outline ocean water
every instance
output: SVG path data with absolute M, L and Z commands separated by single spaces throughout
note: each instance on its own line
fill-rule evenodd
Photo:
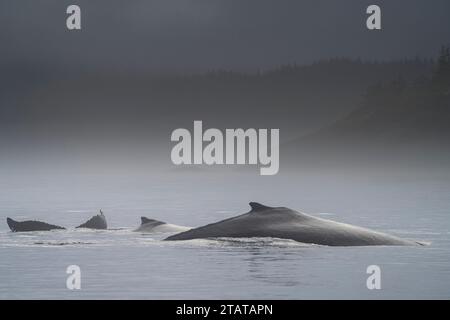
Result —
M 371 173 L 309 171 L 292 173 L 283 172 L 273 177 L 261 177 L 255 172 L 169 172 L 154 175 L 62 174 L 57 175 L 4 173 L 0 184 L 0 299 L 304 299 L 450 299 L 450 180 L 448 174 L 423 172 L 403 173 L 378 171 Z M 303 244 L 287 240 L 265 238 L 201 240 L 171 242 L 161 241 L 170 234 L 143 234 L 132 231 L 140 224 L 140 215 L 182 225 L 197 226 L 247 212 L 250 200 L 276 206 L 284 206 L 325 218 L 371 228 L 403 237 L 428 242 L 429 246 L 413 247 L 331 247 Z M 35 219 L 68 227 L 67 231 L 11 233 L 4 219 L 8 216 L 18 220 Z M 74 230 L 75 226 L 97 213 L 100 208 L 104 211 L 111 229 L 106 231 Z M 78 265 L 81 269 L 81 290 L 69 290 L 66 286 L 68 265 Z M 381 290 L 369 290 L 366 285 L 368 265 L 378 265 L 381 269 Z

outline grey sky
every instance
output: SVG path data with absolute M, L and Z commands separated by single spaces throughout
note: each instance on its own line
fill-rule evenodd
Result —
M 59 68 L 96 67 L 167 71 L 201 71 L 221 68 L 238 70 L 259 68 L 264 69 L 288 63 L 306 63 L 323 58 L 340 56 L 373 59 L 387 59 L 419 56 L 434 57 L 440 45 L 450 42 L 450 2 L 446 0 L 407 0 L 385 1 L 348 0 L 344 1 L 322 0 L 146 0 L 121 1 L 117 0 L 77 1 L 44 0 L 37 2 L 32 0 L 2 1 L 0 7 L 1 65 L 41 64 Z M 383 31 L 368 31 L 365 27 L 365 10 L 368 4 L 379 4 L 382 9 Z M 80 4 L 82 11 L 82 31 L 69 31 L 65 29 L 66 7 L 70 4 Z

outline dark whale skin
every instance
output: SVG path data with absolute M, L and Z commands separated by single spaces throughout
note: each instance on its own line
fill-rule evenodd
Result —
M 103 212 L 99 211 L 102 212 L 98 215 L 94 216 L 84 223 L 76 227 L 77 228 L 82 228 L 95 229 L 102 230 L 107 229 L 107 223 L 106 218 L 103 213 Z
M 64 230 L 65 228 L 58 226 L 39 221 L 33 221 L 31 220 L 19 222 L 12 219 L 8 217 L 7 219 L 7 223 L 12 232 L 22 232 L 43 231 L 48 231 L 58 229 Z
M 145 225 L 149 226 L 154 227 L 166 224 L 167 223 L 158 220 L 152 219 L 150 219 L 146 217 L 141 217 L 141 226 Z
M 421 245 L 417 242 L 403 239 L 379 232 L 351 225 L 318 218 L 283 207 L 269 207 L 254 202 L 250 202 L 251 211 L 247 213 L 170 236 L 164 240 L 186 240 L 204 238 L 233 237 L 235 238 L 262 237 L 269 237 L 294 240 L 302 243 L 332 246 L 371 246 L 380 245 L 384 246 L 391 245 L 401 246 L 412 245 Z

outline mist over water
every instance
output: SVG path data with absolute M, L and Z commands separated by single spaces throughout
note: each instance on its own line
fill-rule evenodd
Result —
M 450 37 L 447 0 L 436 0 L 431 4 L 421 0 L 377 1 L 383 11 L 382 30 L 368 31 L 365 24 L 367 4 L 362 1 L 261 1 L 213 0 L 209 1 L 137 0 L 124 6 L 122 1 L 80 1 L 83 29 L 69 32 L 64 24 L 68 1 L 0 2 L 0 157 L 0 299 L 119 299 L 303 299 L 322 298 L 345 299 L 450 299 L 450 147 L 450 48 L 443 47 Z M 142 216 L 178 225 L 197 227 L 248 212 L 251 200 L 270 206 L 284 206 L 323 218 L 348 223 L 427 243 L 419 247 L 327 247 L 269 238 L 163 241 L 170 234 L 142 234 L 135 231 Z M 261 176 L 257 165 L 174 166 L 171 160 L 171 133 L 178 128 L 192 129 L 194 121 L 203 121 L 204 128 L 233 129 L 280 129 L 280 171 L 274 176 Z M 17 220 L 38 220 L 69 228 L 61 231 L 12 233 L 6 223 L 7 216 Z M 105 213 L 109 229 L 100 231 L 74 229 L 101 210 Z M 382 290 L 367 290 L 368 265 L 379 265 L 382 273 Z M 81 290 L 66 289 L 67 267 L 75 264 L 81 267 Z
M 449 113 L 441 112 L 449 99 L 444 96 L 433 109 L 415 106 L 419 112 L 397 117 L 386 116 L 390 108 L 406 107 L 389 99 L 382 109 L 364 97 L 365 88 L 345 76 L 349 68 L 357 74 L 373 74 L 366 78 L 367 84 L 392 76 L 387 70 L 395 66 L 412 77 L 431 67 L 427 62 L 417 62 L 373 65 L 344 60 L 278 71 L 273 74 L 244 77 L 233 75 L 231 81 L 223 74 L 178 81 L 171 78 L 166 89 L 157 86 L 153 94 L 147 94 L 145 84 L 138 90 L 105 81 L 106 90 L 90 93 L 62 83 L 60 91 L 48 84 L 23 96 L 10 97 L 20 108 L 3 108 L 2 145 L 0 175 L 0 298 L 136 298 L 140 299 L 251 298 L 283 299 L 318 298 L 385 298 L 389 299 L 424 298 L 449 298 L 450 223 L 448 217 L 450 180 L 445 143 L 431 148 L 408 149 L 424 132 L 429 141 L 445 141 L 448 136 L 446 126 L 415 125 L 425 110 L 432 110 L 430 118 Z M 284 206 L 325 218 L 356 225 L 432 244 L 424 247 L 361 247 L 343 248 L 308 245 L 277 239 L 229 239 L 170 242 L 161 241 L 169 234 L 146 235 L 133 232 L 143 216 L 175 224 L 196 227 L 248 212 L 251 200 L 271 206 Z M 273 127 L 280 123 L 280 172 L 273 176 L 260 176 L 258 166 L 174 166 L 170 160 L 170 132 L 176 127 L 190 127 L 203 114 L 208 127 Z M 10 233 L 5 217 L 21 220 L 35 219 L 70 228 L 66 231 Z M 101 210 L 105 213 L 110 231 L 83 231 L 72 229 Z M 73 292 L 66 288 L 66 267 L 73 264 L 80 265 L 82 273 L 82 290 Z M 382 272 L 382 290 L 372 291 L 366 288 L 367 266 L 380 265 Z M 308 78 L 322 77 L 332 65 L 340 70 L 327 85 L 320 81 L 308 88 Z M 443 96 L 426 82 L 424 86 L 427 100 Z M 335 81 L 347 79 L 338 90 L 321 96 Z M 69 91 L 78 99 L 64 104 Z M 399 97 L 410 98 L 409 90 L 399 92 Z M 172 95 L 181 91 L 186 96 L 173 100 Z M 398 135 L 395 123 L 406 129 Z M 376 129 L 372 131 L 360 130 L 367 127 Z M 118 84 L 126 84 L 119 76 Z

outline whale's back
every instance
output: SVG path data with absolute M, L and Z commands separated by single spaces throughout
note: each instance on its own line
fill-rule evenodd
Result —
M 9 227 L 12 232 L 21 232 L 42 231 L 47 231 L 57 229 L 65 229 L 65 228 L 58 226 L 39 221 L 33 221 L 31 220 L 18 222 L 8 217 L 7 219 L 7 223 Z
M 107 223 L 106 218 L 103 213 L 102 213 L 95 216 L 94 216 L 84 223 L 76 227 L 77 228 L 100 229 L 100 230 L 107 229 Z
M 141 225 L 135 230 L 133 230 L 137 232 L 150 233 L 174 233 L 183 232 L 188 230 L 191 228 L 182 226 L 171 224 L 154 219 L 150 219 L 146 217 L 141 217 Z
M 167 240 L 185 240 L 199 238 L 236 237 L 269 237 L 295 240 L 304 243 L 334 246 L 386 245 L 412 245 L 417 243 L 393 236 L 363 228 L 333 221 L 314 217 L 285 207 L 269 207 L 256 203 L 250 203 L 252 210 L 247 213 L 168 237 Z

